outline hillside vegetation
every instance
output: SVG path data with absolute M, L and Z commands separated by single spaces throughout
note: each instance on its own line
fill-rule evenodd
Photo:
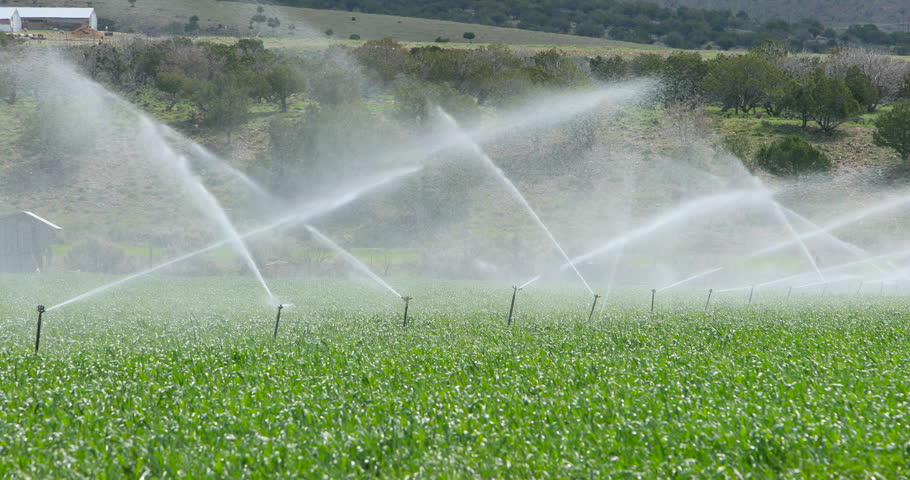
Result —
M 743 10 L 718 9 L 666 8 L 654 3 L 623 0 L 594 0 L 578 1 L 570 0 L 503 2 L 487 0 L 471 0 L 455 6 L 443 0 L 417 3 L 404 1 L 376 2 L 365 0 L 274 0 L 278 4 L 445 19 L 534 30 L 644 43 L 660 43 L 677 48 L 717 48 L 725 50 L 736 47 L 753 47 L 767 40 L 787 41 L 793 51 L 826 51 L 833 47 L 861 43 L 888 47 L 901 54 L 910 53 L 910 30 L 886 33 L 864 20 L 842 32 L 835 31 L 812 15 L 795 16 L 782 7 L 779 12 L 786 12 L 785 19 L 772 14 L 770 19 L 756 19 Z
M 215 0 L 137 0 L 133 6 L 126 0 L 7 0 L 9 6 L 45 6 L 94 7 L 100 18 L 100 29 L 108 26 L 111 30 L 176 35 L 182 34 L 279 37 L 289 39 L 303 39 L 324 38 L 325 32 L 331 32 L 331 38 L 345 40 L 356 34 L 361 40 L 381 39 L 387 37 L 406 42 L 433 42 L 438 38 L 456 42 L 469 43 L 463 36 L 465 32 L 474 32 L 473 42 L 488 44 L 583 46 L 607 46 L 640 48 L 644 46 L 612 40 L 484 25 L 470 24 L 441 20 L 327 10 L 266 5 L 262 7 L 266 22 L 250 22 L 251 18 L 257 14 L 257 5 L 246 3 Z M 186 31 L 192 16 L 198 16 L 198 30 Z M 274 28 L 269 27 L 267 18 L 278 19 L 279 24 Z
M 87 78 L 119 94 L 149 114 L 211 149 L 284 200 L 292 201 L 302 193 L 317 195 L 342 177 L 369 173 L 386 164 L 376 164 L 376 154 L 420 142 L 433 129 L 438 105 L 467 126 L 491 124 L 512 107 L 605 84 L 609 85 L 643 78 L 660 79 L 660 88 L 648 93 L 645 103 L 616 111 L 595 112 L 537 133 L 519 129 L 485 145 L 495 160 L 546 213 L 623 186 L 620 163 L 634 160 L 637 168 L 674 161 L 704 163 L 734 152 L 748 168 L 761 172 L 754 160 L 763 148 L 786 137 L 799 136 L 827 156 L 833 177 L 858 169 L 871 169 L 877 182 L 904 181 L 898 151 L 873 141 L 874 122 L 896 102 L 910 95 L 910 63 L 861 50 L 844 50 L 833 56 L 796 56 L 772 43 L 745 55 L 704 57 L 698 53 L 649 54 L 574 57 L 557 49 L 531 51 L 500 46 L 448 49 L 431 46 L 406 48 L 391 39 L 305 50 L 271 49 L 258 39 L 211 42 L 183 38 L 151 39 L 138 37 L 127 41 L 61 48 L 57 52 Z M 152 181 L 147 150 L 133 143 L 129 120 L 110 121 L 92 102 L 109 102 L 104 97 L 51 95 L 13 68 L 0 77 L 4 156 L 0 157 L 0 200 L 11 209 L 38 209 L 66 227 L 75 241 L 87 234 L 125 243 L 181 245 L 212 233 L 195 220 L 187 203 L 174 208 L 175 186 Z M 444 238 L 452 231 L 470 227 L 479 242 L 508 230 L 528 227 L 497 206 L 508 204 L 486 175 L 454 165 L 426 172 L 395 194 L 341 219 L 356 246 L 410 247 Z M 206 172 L 207 182 L 240 223 L 256 218 L 256 209 L 223 179 Z M 43 51 L 27 43 L 5 50 L 21 61 Z M 767 172 L 803 172 L 801 165 L 767 166 Z M 659 205 L 643 199 L 640 215 Z M 604 203 L 596 208 L 609 217 L 612 206 Z M 685 182 L 661 187 L 685 191 Z M 494 206 L 471 214 L 473 204 Z M 123 109 L 117 102 L 103 109 Z
M 744 11 L 752 17 L 763 20 L 778 18 L 792 22 L 802 18 L 812 18 L 828 24 L 858 24 L 873 23 L 885 28 L 897 30 L 906 30 L 910 17 L 910 7 L 904 0 L 867 0 L 863 1 L 843 0 L 803 0 L 796 2 L 788 0 L 653 0 L 655 3 L 670 7 L 684 6 L 694 8 L 739 11 Z

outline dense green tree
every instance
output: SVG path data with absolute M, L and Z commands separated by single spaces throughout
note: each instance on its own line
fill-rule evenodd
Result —
M 559 86 L 561 87 L 579 85 L 586 83 L 588 79 L 573 58 L 569 57 L 566 53 L 555 49 L 539 52 L 532 57 L 533 65 L 529 70 L 533 82 L 547 86 Z
M 200 28 L 199 23 L 200 19 L 197 15 L 192 15 L 189 19 L 188 23 L 184 27 L 184 31 L 187 33 L 193 33 L 199 31 Z
M 791 80 L 785 89 L 780 104 L 785 112 L 801 120 L 801 128 L 805 129 L 811 119 L 812 110 L 814 106 L 815 101 L 813 96 L 815 75 L 805 75 L 793 80 Z
M 287 111 L 287 101 L 290 96 L 305 89 L 306 85 L 305 79 L 299 72 L 287 65 L 279 65 L 266 74 L 266 78 L 273 98 L 277 100 L 283 113 Z
M 597 56 L 589 60 L 589 65 L 593 78 L 608 82 L 613 82 L 623 80 L 627 78 L 629 74 L 630 68 L 629 62 L 619 55 L 605 57 Z
M 815 76 L 812 86 L 812 94 L 813 104 L 810 114 L 811 118 L 817 123 L 823 132 L 830 134 L 841 124 L 862 112 L 862 108 L 853 96 L 843 79 L 828 77 L 820 73 Z
M 167 108 L 170 112 L 179 100 L 181 93 L 185 91 L 188 78 L 180 74 L 167 72 L 163 72 L 157 75 L 155 84 L 156 88 L 167 95 L 170 102 Z
M 848 69 L 844 79 L 855 100 L 869 112 L 874 112 L 878 105 L 880 98 L 880 92 L 873 84 L 871 78 L 867 75 L 857 66 L 852 66 Z
M 232 144 L 232 136 L 237 127 L 247 122 L 250 117 L 251 100 L 242 89 L 234 85 L 230 85 L 217 89 L 211 95 L 207 102 L 207 109 L 205 113 L 205 124 L 221 132 L 225 133 L 228 144 Z
M 590 20 L 586 20 L 578 24 L 575 28 L 575 34 L 577 35 L 597 38 L 601 38 L 605 35 L 606 31 L 603 25 L 602 25 Z
M 756 162 L 758 166 L 772 174 L 780 176 L 793 176 L 798 177 L 807 173 L 818 172 L 823 172 L 831 169 L 832 164 L 829 158 L 822 152 L 798 137 L 790 136 L 776 141 L 759 149 L 756 155 Z
M 892 110 L 879 115 L 875 122 L 876 129 L 873 135 L 873 138 L 876 145 L 894 149 L 901 156 L 903 167 L 910 167 L 910 101 L 902 101 L 894 105 Z
M 464 32 L 463 34 L 463 38 L 467 40 L 471 43 L 473 43 L 473 39 L 477 38 L 476 37 L 476 35 L 472 32 Z
M 664 99 L 666 103 L 689 102 L 701 97 L 704 93 L 702 86 L 704 80 L 709 71 L 709 65 L 699 53 L 674 53 L 667 58 L 661 75 L 664 81 Z
M 750 112 L 767 101 L 769 90 L 780 82 L 784 73 L 768 62 L 754 55 L 741 55 L 739 56 L 720 56 L 711 62 L 709 73 L 705 77 L 702 86 L 710 98 L 720 103 L 725 110 L 731 108 L 735 111 Z

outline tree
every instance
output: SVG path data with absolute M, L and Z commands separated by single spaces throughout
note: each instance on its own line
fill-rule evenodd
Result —
M 287 101 L 290 96 L 304 89 L 306 85 L 304 77 L 298 72 L 292 68 L 286 65 L 278 65 L 265 76 L 267 80 L 273 97 L 278 100 L 281 107 L 282 112 L 287 112 Z
M 783 75 L 782 71 L 765 60 L 750 54 L 737 56 L 720 56 L 711 62 L 709 72 L 702 83 L 702 87 L 711 98 L 720 103 L 725 110 L 731 108 L 736 112 L 740 111 L 747 113 L 764 104 L 768 98 L 768 91 L 782 79 Z
M 163 72 L 158 74 L 155 81 L 155 86 L 161 91 L 167 94 L 170 101 L 171 102 L 167 108 L 167 111 L 171 111 L 178 101 L 181 93 L 185 90 L 185 86 L 188 80 L 184 75 L 167 72 Z
M 200 19 L 198 16 L 194 15 L 189 18 L 188 22 L 184 28 L 185 32 L 190 33 L 197 32 L 200 28 L 199 23 Z
M 880 95 L 878 89 L 873 84 L 870 77 L 864 73 L 859 67 L 854 65 L 849 68 L 844 79 L 855 100 L 869 112 L 874 112 L 878 105 L 880 99 Z
M 826 77 L 820 70 L 815 76 L 812 87 L 812 97 L 814 102 L 809 115 L 819 126 L 823 132 L 830 134 L 840 125 L 849 119 L 861 113 L 863 107 L 854 99 L 850 90 L 843 79 Z
M 474 43 L 472 42 L 475 37 L 476 37 L 474 33 L 472 32 L 464 32 L 463 34 L 463 38 L 469 41 L 469 43 Z
M 213 95 L 209 101 L 205 117 L 206 124 L 226 134 L 228 144 L 232 144 L 232 133 L 236 128 L 249 120 L 251 101 L 247 95 L 240 89 L 234 86 L 230 86 Z
M 360 40 L 361 38 L 361 36 L 357 34 L 351 34 L 349 37 L 350 40 Z
M 327 37 L 330 37 L 334 35 L 334 33 L 333 29 L 329 28 L 330 29 L 326 29 L 324 33 Z
M 801 128 L 805 129 L 811 119 L 811 115 L 815 102 L 813 95 L 813 89 L 814 75 L 808 75 L 791 81 L 784 92 L 784 95 L 780 102 L 784 111 L 801 120 Z
M 828 171 L 832 166 L 830 159 L 822 152 L 798 137 L 790 136 L 776 141 L 768 145 L 763 146 L 756 154 L 756 163 L 763 169 L 775 175 L 782 176 L 793 176 L 798 177 L 806 173 Z
M 589 61 L 589 66 L 592 74 L 596 79 L 608 82 L 613 82 L 622 80 L 628 77 L 630 68 L 629 63 L 621 56 L 615 55 L 607 58 L 597 56 Z
M 269 18 L 267 21 L 267 25 L 271 28 L 272 28 L 273 32 L 279 27 L 281 23 L 279 19 L 276 17 L 272 17 L 274 18 Z
M 606 31 L 603 25 L 592 21 L 583 21 L 575 27 L 575 34 L 581 36 L 585 36 L 597 38 L 601 38 L 605 35 Z
M 873 134 L 873 138 L 876 145 L 894 149 L 901 156 L 902 164 L 905 168 L 910 167 L 910 101 L 903 101 L 895 104 L 890 112 L 881 113 L 875 122 L 876 131 Z
M 128 0 L 129 3 L 131 7 L 135 7 L 136 0 Z

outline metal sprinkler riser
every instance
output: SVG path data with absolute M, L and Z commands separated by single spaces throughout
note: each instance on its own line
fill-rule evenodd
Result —
M 408 322 L 408 315 L 409 303 L 412 299 L 412 297 L 404 296 L 400 298 L 405 302 L 405 307 L 403 319 L 403 326 L 407 328 Z
M 511 325 L 513 318 L 513 313 L 516 300 L 517 292 L 520 289 L 516 286 L 513 286 L 513 296 L 512 294 L 507 322 L 507 326 Z
M 37 305 L 38 316 L 37 329 L 36 334 L 35 347 L 35 351 L 36 355 L 39 352 L 40 342 L 42 323 L 43 314 L 46 310 L 44 305 Z
M 601 298 L 601 295 L 595 293 L 593 303 L 589 314 L 588 321 L 590 323 L 593 317 L 594 312 L 597 304 L 598 299 Z
M 277 338 L 282 309 L 284 308 L 284 305 L 280 304 L 277 307 L 277 313 L 275 323 L 273 338 Z

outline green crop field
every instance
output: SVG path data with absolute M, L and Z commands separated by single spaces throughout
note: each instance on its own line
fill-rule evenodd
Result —
M 284 310 L 277 340 L 272 339 L 275 309 L 265 304 L 251 277 L 196 278 L 154 277 L 45 314 L 40 356 L 33 353 L 37 303 L 50 306 L 112 279 L 78 273 L 34 276 L 0 275 L 0 475 L 4 478 L 360 478 L 367 476 L 394 478 L 905 478 L 910 472 L 910 316 L 910 300 L 872 287 L 863 295 L 830 293 L 823 299 L 802 289 L 787 302 L 781 292 L 759 291 L 750 307 L 742 291 L 716 295 L 710 313 L 704 313 L 704 290 L 679 291 L 671 299 L 659 294 L 654 314 L 649 313 L 650 290 L 627 287 L 589 322 L 589 299 L 582 290 L 535 285 L 519 293 L 514 325 L 504 326 L 510 291 L 508 285 L 393 278 L 391 283 L 411 297 L 411 325 L 401 327 L 402 302 L 389 293 L 357 281 L 314 279 L 271 280 L 274 290 L 295 307 Z

